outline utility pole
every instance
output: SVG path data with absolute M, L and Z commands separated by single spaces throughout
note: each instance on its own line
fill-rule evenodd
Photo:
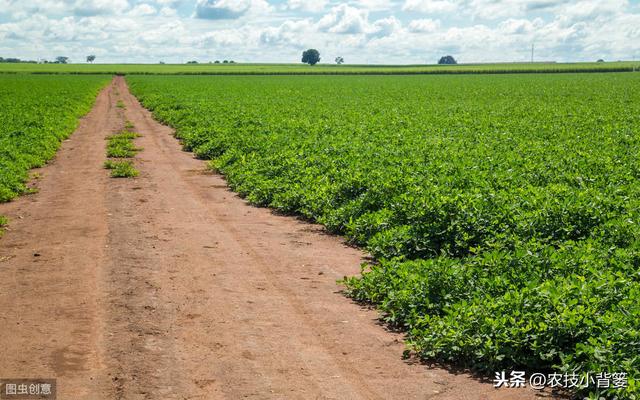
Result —
M 532 42 L 531 51 L 531 63 L 535 62 L 534 61 L 534 45 Z

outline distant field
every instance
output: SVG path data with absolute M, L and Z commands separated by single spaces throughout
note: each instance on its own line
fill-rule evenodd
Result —
M 100 88 L 109 83 L 109 78 L 102 75 L 96 76 L 28 76 L 0 75 L 0 202 L 7 201 L 24 192 L 29 169 L 40 166 L 53 157 L 61 141 L 73 132 L 78 123 L 78 118 L 89 111 Z
M 0 73 L 52 73 L 61 74 L 65 73 L 84 74 L 245 74 L 389 74 L 458 74 L 481 73 L 507 73 L 511 72 L 526 73 L 581 72 L 618 72 L 640 70 L 640 62 L 609 62 L 607 63 L 574 63 L 470 64 L 464 64 L 453 66 L 427 65 L 375 65 L 336 65 L 320 64 L 313 67 L 301 64 L 155 64 L 16 64 L 4 63 L 0 64 Z
M 363 276 L 346 280 L 350 296 L 380 306 L 389 324 L 408 330 L 410 346 L 427 360 L 451 362 L 485 371 L 489 376 L 501 369 L 523 368 L 529 371 L 627 372 L 630 386 L 625 389 L 598 392 L 578 389 L 584 395 L 633 399 L 639 394 L 640 348 L 638 322 L 640 315 L 640 130 L 639 74 L 502 75 L 481 76 L 297 76 L 277 77 L 128 76 L 132 91 L 157 118 L 175 127 L 185 146 L 223 172 L 232 188 L 253 203 L 312 218 L 369 250 L 379 261 L 363 270 Z

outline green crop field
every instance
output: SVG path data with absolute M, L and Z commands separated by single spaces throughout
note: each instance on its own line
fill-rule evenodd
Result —
M 186 148 L 211 161 L 213 167 L 225 174 L 232 188 L 254 203 L 312 219 L 368 249 L 377 261 L 363 267 L 363 275 L 344 280 L 350 297 L 379 306 L 387 323 L 408 332 L 409 346 L 425 360 L 451 362 L 491 374 L 501 368 L 525 368 L 529 371 L 625 372 L 630 375 L 627 389 L 579 394 L 636 399 L 640 392 L 640 173 L 640 73 L 586 74 L 423 76 L 289 76 L 285 77 L 127 76 L 132 90 L 158 119 L 175 127 Z
M 93 104 L 99 90 L 108 83 L 110 78 L 102 75 L 92 76 L 0 75 L 0 202 L 7 201 L 24 192 L 29 169 L 40 166 L 53 157 L 61 141 L 73 132 L 78 122 L 78 118 L 88 112 Z
M 0 73 L 44 73 L 51 74 L 55 73 L 92 74 L 228 74 L 320 74 L 458 74 L 481 73 L 502 73 L 517 72 L 524 73 L 589 72 L 608 71 L 612 72 L 633 71 L 640 71 L 640 62 L 626 62 L 588 63 L 520 63 L 486 64 L 463 64 L 451 66 L 437 65 L 342 65 L 320 64 L 313 66 L 298 64 L 211 64 L 207 63 L 199 64 L 28 64 L 0 63 Z

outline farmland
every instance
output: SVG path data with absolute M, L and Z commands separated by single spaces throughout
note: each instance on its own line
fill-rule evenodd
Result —
M 319 75 L 337 75 L 422 74 L 437 74 L 520 73 L 595 72 L 624 72 L 640 70 L 640 62 L 628 61 L 593 63 L 517 63 L 438 65 L 336 65 L 322 63 L 314 66 L 295 64 L 244 64 L 240 63 L 228 64 L 201 63 L 197 64 L 66 64 L 0 63 L 0 73 L 72 74 L 134 74 L 143 74 L 220 75 L 298 75 L 302 74 Z
M 0 75 L 0 160 L 0 202 L 7 201 L 26 191 L 25 183 L 28 178 L 28 169 L 41 166 L 53 157 L 61 141 L 73 132 L 78 123 L 78 118 L 89 111 L 99 90 L 108 83 L 109 78 L 104 76 L 85 76 L 79 77 L 67 76 L 5 75 Z
M 132 91 L 159 120 L 173 126 L 186 147 L 225 175 L 231 187 L 253 203 L 311 219 L 367 249 L 377 261 L 363 267 L 363 276 L 344 279 L 349 296 L 379 306 L 387 323 L 408 332 L 408 345 L 425 360 L 451 362 L 490 374 L 501 368 L 526 368 L 530 370 L 629 373 L 628 388 L 583 394 L 629 397 L 638 394 L 640 294 L 639 262 L 640 155 L 640 74 L 561 74 L 553 75 L 314 77 L 207 77 L 127 76 Z

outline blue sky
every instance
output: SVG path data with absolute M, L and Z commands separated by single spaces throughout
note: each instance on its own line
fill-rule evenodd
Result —
M 312 47 L 320 50 L 323 62 L 331 62 L 337 56 L 343 56 L 347 63 L 402 64 L 434 63 L 442 55 L 451 54 L 461 62 L 529 61 L 531 45 L 535 43 L 535 61 L 594 61 L 600 58 L 610 61 L 640 59 L 640 0 L 355 0 L 344 2 L 328 0 L 75 0 L 0 0 L 0 56 L 30 59 L 52 59 L 59 55 L 69 56 L 73 62 L 83 62 L 87 54 L 95 54 L 98 62 L 185 62 L 192 59 L 201 62 L 230 59 L 240 62 L 299 62 L 302 50 Z

